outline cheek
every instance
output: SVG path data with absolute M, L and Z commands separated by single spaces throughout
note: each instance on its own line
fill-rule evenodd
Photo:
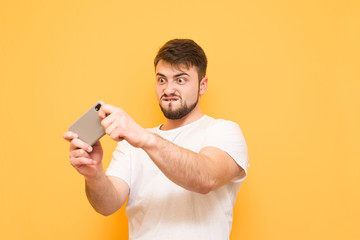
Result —
M 160 87 L 156 86 L 155 91 L 157 98 L 160 98 L 162 93 L 162 91 Z
M 194 88 L 189 89 L 186 91 L 186 95 L 184 92 L 184 96 L 185 98 L 188 102 L 192 102 L 191 103 L 196 101 L 198 97 L 198 87 L 194 87 Z

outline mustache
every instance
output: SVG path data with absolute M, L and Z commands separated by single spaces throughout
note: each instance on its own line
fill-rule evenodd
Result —
M 163 97 L 176 97 L 180 99 L 181 99 L 181 96 L 174 94 L 166 95 L 168 94 L 164 94 L 160 97 L 160 101 Z

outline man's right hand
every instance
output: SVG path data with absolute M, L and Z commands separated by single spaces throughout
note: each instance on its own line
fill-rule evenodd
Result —
M 99 176 L 104 174 L 103 169 L 102 162 L 103 152 L 100 141 L 99 141 L 92 147 L 78 138 L 77 134 L 69 131 L 63 134 L 64 139 L 70 142 L 70 154 L 69 156 L 71 165 L 81 174 L 87 179 L 93 179 Z

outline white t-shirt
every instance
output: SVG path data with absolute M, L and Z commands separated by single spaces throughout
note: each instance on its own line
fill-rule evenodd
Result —
M 115 176 L 121 178 L 129 185 L 130 189 L 126 210 L 129 221 L 129 239 L 139 239 L 174 240 L 179 239 L 196 240 L 207 239 L 222 240 L 229 239 L 233 216 L 233 208 L 241 182 L 245 179 L 248 166 L 248 160 L 247 147 L 242 132 L 236 123 L 220 119 L 214 119 L 206 115 L 198 120 L 185 126 L 173 130 L 163 131 L 159 127 L 148 130 L 177 145 L 198 153 L 203 147 L 214 146 L 228 153 L 246 173 L 223 186 L 207 194 L 201 194 L 189 191 L 175 184 L 165 176 L 142 149 L 133 147 L 125 141 L 120 142 L 113 154 L 113 158 L 106 172 L 107 175 Z

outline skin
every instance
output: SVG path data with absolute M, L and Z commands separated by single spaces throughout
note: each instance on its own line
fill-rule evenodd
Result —
M 196 153 L 180 147 L 146 130 L 139 125 L 122 109 L 105 103 L 99 111 L 99 115 L 102 120 L 102 124 L 107 134 L 115 141 L 125 140 L 134 147 L 143 149 L 164 174 L 168 178 L 176 184 L 188 190 L 203 194 L 207 193 L 222 186 L 241 174 L 243 170 L 236 163 L 226 152 L 214 147 L 205 147 Z M 129 194 L 129 186 L 120 178 L 105 175 L 102 163 L 103 151 L 99 141 L 92 147 L 78 139 L 77 134 L 70 132 L 64 132 L 63 138 L 70 142 L 70 163 L 85 178 L 86 192 L 89 201 L 96 211 L 104 215 L 109 215 L 117 211 L 125 202 Z M 201 78 L 200 85 L 196 67 L 173 66 L 166 62 L 160 60 L 156 67 L 156 94 L 160 105 L 166 111 L 176 111 L 185 105 L 190 106 L 197 102 L 193 110 L 180 119 L 167 119 L 161 127 L 162 130 L 169 130 L 184 126 L 197 120 L 204 115 L 200 107 L 200 98 L 206 91 L 208 81 L 207 77 Z

